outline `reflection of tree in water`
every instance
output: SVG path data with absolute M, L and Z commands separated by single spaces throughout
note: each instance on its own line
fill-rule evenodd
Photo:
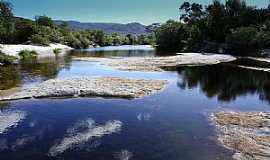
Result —
M 40 79 L 45 80 L 53 78 L 55 78 L 61 69 L 69 69 L 70 67 L 71 57 L 67 56 L 63 56 L 65 57 L 49 57 L 37 60 L 25 61 L 17 65 L 13 65 L 5 66 L 0 67 L 0 90 L 5 90 L 20 86 L 24 82 L 31 81 L 37 78 Z
M 148 50 L 150 51 L 144 50 L 122 50 L 104 51 L 92 51 L 78 50 L 74 50 L 70 52 L 70 55 L 78 57 L 139 57 L 154 56 L 156 54 L 154 50 Z
M 182 77 L 178 84 L 179 87 L 183 89 L 189 88 L 200 87 L 203 92 L 209 97 L 217 96 L 218 100 L 225 101 L 230 101 L 235 99 L 239 96 L 249 94 L 258 94 L 262 100 L 266 100 L 270 103 L 270 74 L 265 72 L 243 69 L 231 66 L 225 65 L 213 65 L 215 66 L 193 67 L 187 67 L 179 69 L 179 73 Z
M 10 103 L 6 102 L 0 102 L 0 113 L 9 107 Z
M 20 65 L 20 70 L 22 74 L 22 78 L 33 78 L 38 77 L 45 80 L 48 79 L 56 78 L 56 77 L 60 70 L 65 69 L 69 69 L 70 67 L 71 58 L 67 56 L 61 57 L 55 56 L 57 57 L 49 57 L 36 60 L 34 60 L 23 62 Z
M 13 66 L 9 65 L 11 66 L 1 66 L 0 69 L 0 90 L 6 90 L 12 88 L 13 88 L 20 85 L 21 82 L 19 72 L 17 68 L 15 67 L 17 66 Z

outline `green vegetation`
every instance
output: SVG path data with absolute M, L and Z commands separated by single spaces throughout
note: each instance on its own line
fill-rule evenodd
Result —
M 37 53 L 36 51 L 32 50 L 33 51 L 27 50 L 24 50 L 20 51 L 18 55 L 21 57 L 19 58 L 24 60 L 36 58 L 38 54 Z
M 61 48 L 57 48 L 53 50 L 54 54 L 57 55 L 61 53 L 62 49 Z
M 1 53 L 0 54 L 0 64 L 9 65 L 7 64 L 12 64 L 17 58 L 13 56 L 5 55 Z
M 251 55 L 265 49 L 270 48 L 270 6 L 263 8 L 257 8 L 253 6 L 248 6 L 245 1 L 237 0 L 227 0 L 223 3 L 217 0 L 214 0 L 210 5 L 206 6 L 196 3 L 184 2 L 180 7 L 180 21 L 176 21 L 170 20 L 157 29 L 153 35 L 122 35 L 115 33 L 111 34 L 107 34 L 102 31 L 96 30 L 73 30 L 69 28 L 66 23 L 55 25 L 51 18 L 44 16 L 36 16 L 35 21 L 14 17 L 12 11 L 12 6 L 9 2 L 0 0 L 0 43 L 7 44 L 13 44 L 28 43 L 40 45 L 48 45 L 51 43 L 61 43 L 79 49 L 87 48 L 91 46 L 125 45 L 144 44 L 156 45 L 158 49 L 173 52 L 206 52 L 234 54 L 244 56 Z
M 67 24 L 63 23 L 58 26 L 54 24 L 53 20 L 49 17 L 45 16 L 36 16 L 34 21 L 16 17 L 13 16 L 12 10 L 12 6 L 8 1 L 0 0 L 0 43 L 5 44 L 14 44 L 29 43 L 39 45 L 43 45 L 47 46 L 51 43 L 59 43 L 64 44 L 77 49 L 87 48 L 90 46 L 97 46 L 118 45 L 141 44 L 155 44 L 154 35 L 141 35 L 137 36 L 133 35 L 122 35 L 114 33 L 112 34 L 107 34 L 102 31 L 88 30 L 79 31 L 68 28 Z
M 16 65 L 6 65 L 8 66 L 4 66 L 0 67 L 0 91 L 3 90 L 5 90 L 20 86 L 21 82 L 20 75 L 20 73 L 19 73 Z M 1 107 L 1 103 L 0 105 Z
M 177 52 L 189 51 L 192 52 L 205 52 L 226 53 L 244 56 L 251 54 L 270 47 L 270 4 L 268 8 L 257 8 L 253 6 L 248 6 L 245 1 L 237 0 L 226 0 L 224 4 L 217 0 L 214 0 L 210 5 L 203 7 L 202 4 L 185 2 L 180 6 L 180 12 L 181 14 L 179 22 L 171 20 L 164 24 L 156 31 L 157 45 L 160 50 L 167 50 Z

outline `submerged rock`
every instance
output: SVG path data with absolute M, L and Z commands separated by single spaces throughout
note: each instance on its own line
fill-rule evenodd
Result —
M 270 113 L 266 113 L 246 112 L 242 113 L 232 112 L 220 112 L 213 115 L 213 119 L 217 127 L 219 132 L 218 137 L 220 142 L 226 147 L 236 152 L 234 155 L 234 159 L 239 160 L 270 160 Z
M 34 98 L 48 98 L 59 97 L 76 96 L 89 96 L 108 97 L 131 98 L 139 98 L 157 91 L 161 90 L 165 86 L 167 82 L 163 80 L 141 80 L 121 78 L 111 77 L 75 77 L 77 78 L 59 79 L 54 79 L 46 81 L 33 87 L 24 89 L 21 91 L 12 95 L 4 97 L 0 97 L 0 100 L 4 101 L 5 100 L 12 100 Z
M 116 69 L 130 71 L 162 71 L 165 69 L 164 68 L 181 66 L 186 65 L 209 65 L 216 64 L 224 62 L 228 62 L 236 60 L 236 58 L 232 56 L 228 55 L 214 54 L 209 55 L 205 55 L 197 53 L 182 53 L 175 56 L 157 57 L 139 57 L 117 58 L 106 58 L 84 57 L 77 57 L 73 59 L 77 60 L 86 61 L 100 62 L 104 65 L 106 65 L 112 67 Z
M 243 58 L 238 58 L 237 60 L 233 62 L 234 65 L 235 63 L 238 67 L 252 70 L 264 71 L 265 72 L 270 72 L 270 58 L 266 58 L 250 57 L 241 57 Z

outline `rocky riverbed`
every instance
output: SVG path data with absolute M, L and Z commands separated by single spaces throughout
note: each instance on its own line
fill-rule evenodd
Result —
M 73 77 L 75 78 L 61 79 L 55 79 L 49 80 L 35 86 L 28 88 L 24 89 L 21 91 L 16 93 L 9 96 L 0 97 L 1 101 L 9 100 L 13 100 L 35 98 L 47 98 L 77 96 L 87 96 L 108 97 L 131 98 L 139 98 L 150 94 L 158 91 L 164 88 L 167 82 L 163 80 L 141 80 L 121 78 L 111 77 Z
M 215 123 L 218 130 L 218 138 L 221 143 L 226 147 L 236 152 L 235 153 L 233 158 L 237 160 L 270 160 L 270 113 L 246 112 L 220 112 L 213 114 L 212 119 Z
M 236 58 L 232 56 L 228 55 L 215 54 L 205 55 L 197 53 L 182 53 L 175 56 L 157 57 L 143 57 L 113 58 L 106 58 L 84 57 L 74 57 L 75 60 L 99 62 L 104 65 L 106 65 L 112 67 L 116 69 L 130 71 L 163 71 L 165 67 L 166 68 L 171 67 L 194 65 L 194 66 L 199 65 L 209 65 L 216 64 L 224 62 L 228 62 L 236 60 Z

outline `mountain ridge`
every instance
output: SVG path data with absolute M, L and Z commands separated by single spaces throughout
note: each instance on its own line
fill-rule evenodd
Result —
M 69 28 L 77 30 L 88 30 L 86 29 L 93 30 L 101 30 L 109 34 L 116 33 L 124 35 L 130 34 L 135 35 L 149 34 L 153 33 L 152 27 L 149 27 L 152 25 L 147 26 L 137 22 L 133 22 L 124 24 L 120 23 L 112 23 L 94 22 L 81 22 L 72 20 L 68 21 L 58 20 L 54 20 L 55 24 L 60 25 L 64 23 L 66 23 Z

